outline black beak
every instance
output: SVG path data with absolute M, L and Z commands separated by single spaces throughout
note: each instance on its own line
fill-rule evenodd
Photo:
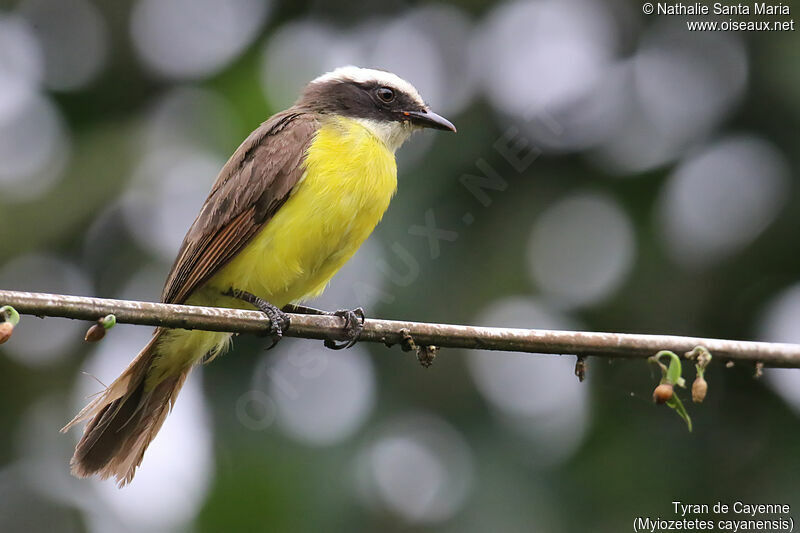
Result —
M 403 112 L 403 115 L 407 117 L 414 124 L 421 127 L 436 129 L 455 132 L 457 131 L 455 126 L 449 121 L 443 117 L 429 110 L 427 111 L 417 111 Z

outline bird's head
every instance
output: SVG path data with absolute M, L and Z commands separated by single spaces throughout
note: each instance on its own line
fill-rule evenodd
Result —
M 338 68 L 311 81 L 306 87 L 296 105 L 318 113 L 342 116 L 358 120 L 394 151 L 407 139 L 414 130 L 430 128 L 456 132 L 455 126 L 446 119 L 430 110 L 413 85 L 394 74 L 386 71 L 348 66 Z

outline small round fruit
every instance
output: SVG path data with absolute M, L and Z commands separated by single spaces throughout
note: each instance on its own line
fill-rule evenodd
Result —
M 673 385 L 666 383 L 662 383 L 656 387 L 653 393 L 653 399 L 655 403 L 662 404 L 670 400 L 673 396 L 674 392 Z
M 5 343 L 11 336 L 13 332 L 14 327 L 11 322 L 2 322 L 0 325 L 0 344 Z

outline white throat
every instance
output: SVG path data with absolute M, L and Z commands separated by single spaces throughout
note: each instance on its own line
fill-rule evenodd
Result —
M 415 128 L 410 123 L 378 121 L 362 118 L 354 118 L 354 120 L 370 131 L 373 135 L 383 142 L 386 147 L 393 153 L 410 137 Z

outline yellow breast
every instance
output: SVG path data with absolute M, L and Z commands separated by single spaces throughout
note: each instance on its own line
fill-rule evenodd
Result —
M 354 120 L 338 117 L 323 122 L 308 150 L 304 176 L 287 201 L 254 239 L 224 268 L 209 281 L 208 288 L 223 291 L 231 287 L 251 292 L 278 306 L 315 296 L 321 292 L 335 273 L 351 257 L 380 221 L 396 189 L 396 165 L 394 155 L 374 134 Z

